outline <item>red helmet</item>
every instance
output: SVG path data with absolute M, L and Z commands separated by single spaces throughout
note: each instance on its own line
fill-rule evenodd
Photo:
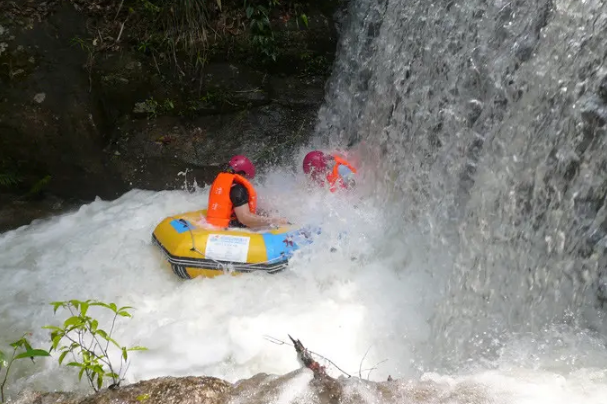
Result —
M 243 155 L 237 155 L 233 157 L 229 162 L 229 166 L 236 172 L 240 172 L 240 171 L 244 172 L 245 176 L 251 179 L 255 177 L 256 170 L 254 165 L 248 158 Z
M 317 175 L 325 172 L 327 167 L 327 156 L 321 151 L 310 151 L 305 157 L 303 161 L 303 169 L 306 174 L 312 174 L 313 177 Z

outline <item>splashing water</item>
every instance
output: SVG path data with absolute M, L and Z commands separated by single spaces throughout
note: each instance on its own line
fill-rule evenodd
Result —
M 307 189 L 299 173 L 275 167 L 259 183 L 260 202 L 297 222 L 322 224 L 323 232 L 314 243 L 298 252 L 285 273 L 182 281 L 163 266 L 149 239 L 154 226 L 166 216 L 205 207 L 208 190 L 160 192 L 131 191 L 113 202 L 98 200 L 75 211 L 0 235 L 0 340 L 10 339 L 25 331 L 33 331 L 35 343 L 45 340 L 39 326 L 57 322 L 48 301 L 71 298 L 99 299 L 137 307 L 132 320 L 118 325 L 116 338 L 124 344 L 148 346 L 150 351 L 134 355 L 127 382 L 163 375 L 211 375 L 234 381 L 262 372 L 281 374 L 299 367 L 289 347 L 268 342 L 265 335 L 285 340 L 288 332 L 353 375 L 384 381 L 388 375 L 405 378 L 380 390 L 354 378 L 343 382 L 347 396 L 360 402 L 547 403 L 604 403 L 607 396 L 606 322 L 601 304 L 605 263 L 605 186 L 606 58 L 607 6 L 604 1 L 487 1 L 352 0 L 326 102 L 319 112 L 318 136 L 311 145 L 331 148 L 351 145 L 362 170 L 358 190 L 344 197 Z M 11 394 L 27 386 L 42 389 L 77 389 L 74 374 L 45 360 L 35 366 L 18 367 Z M 276 402 L 316 402 L 307 389 L 310 374 L 301 371 L 280 384 L 272 399 Z M 306 149 L 292 159 L 299 166 Z
M 288 270 L 278 275 L 253 274 L 249 276 L 181 281 L 162 264 L 160 257 L 150 243 L 150 234 L 161 219 L 171 214 L 198 209 L 206 205 L 209 190 L 160 192 L 132 191 L 112 202 L 98 200 L 71 213 L 36 223 L 2 235 L 0 245 L 3 255 L 0 310 L 2 338 L 7 339 L 26 331 L 34 331 L 33 341 L 43 344 L 45 336 L 39 326 L 57 323 L 62 317 L 54 317 L 50 301 L 68 299 L 98 299 L 136 307 L 134 319 L 117 324 L 116 339 L 126 345 L 143 345 L 151 349 L 144 354 L 136 354 L 129 369 L 127 381 L 166 375 L 213 375 L 234 381 L 262 372 L 283 373 L 299 367 L 290 347 L 272 344 L 264 336 L 287 340 L 288 333 L 324 350 L 325 355 L 352 373 L 357 372 L 362 355 L 371 346 L 364 369 L 388 357 L 398 356 L 407 364 L 413 355 L 406 345 L 402 345 L 403 335 L 391 326 L 401 313 L 385 310 L 391 305 L 420 307 L 424 302 L 415 300 L 413 291 L 424 283 L 422 275 L 411 280 L 393 271 L 393 261 L 405 258 L 392 255 L 384 261 L 374 259 L 375 244 L 382 241 L 381 215 L 361 199 L 345 205 L 343 199 L 324 192 L 310 192 L 305 189 L 283 192 L 298 183 L 287 173 L 273 172 L 260 188 L 260 204 L 270 210 L 280 204 L 282 214 L 295 220 L 307 218 L 308 223 L 322 223 L 323 231 L 312 247 L 303 249 L 296 254 Z M 12 389 L 27 387 L 73 389 L 74 379 L 48 360 L 39 365 L 35 375 L 22 378 Z M 427 339 L 422 318 L 412 310 L 409 320 L 403 323 L 409 338 Z M 387 369 L 374 371 L 385 379 Z M 29 365 L 22 372 L 32 371 Z

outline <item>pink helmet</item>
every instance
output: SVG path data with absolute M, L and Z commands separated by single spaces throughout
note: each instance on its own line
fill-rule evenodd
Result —
M 311 174 L 315 176 L 321 173 L 325 172 L 327 165 L 327 159 L 325 155 L 322 151 L 310 151 L 305 157 L 303 161 L 303 169 L 306 174 Z
M 245 176 L 251 179 L 255 178 L 256 171 L 255 167 L 249 159 L 243 155 L 237 155 L 232 157 L 229 162 L 229 166 L 236 172 L 240 171 L 244 172 Z

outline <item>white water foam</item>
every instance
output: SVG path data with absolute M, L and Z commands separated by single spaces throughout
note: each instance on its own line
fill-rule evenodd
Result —
M 288 341 L 287 333 L 293 335 L 349 372 L 357 373 L 361 359 L 369 349 L 362 369 L 389 358 L 373 375 L 384 378 L 389 374 L 407 374 L 412 354 L 407 340 L 427 339 L 423 305 L 418 292 L 430 283 L 418 274 L 399 273 L 393 269 L 407 258 L 406 250 L 379 260 L 374 254 L 375 244 L 383 244 L 380 210 L 368 207 L 364 200 L 352 201 L 328 193 L 307 191 L 304 183 L 284 172 L 268 175 L 260 189 L 260 205 L 271 211 L 280 204 L 280 213 L 295 221 L 322 224 L 323 232 L 312 245 L 297 252 L 288 270 L 278 275 L 253 274 L 248 276 L 181 281 L 167 269 L 150 241 L 151 233 L 158 222 L 168 215 L 206 207 L 208 190 L 160 192 L 133 190 L 113 202 L 98 200 L 69 213 L 0 235 L 1 264 L 0 281 L 1 341 L 15 340 L 22 332 L 33 332 L 32 341 L 46 348 L 47 336 L 40 326 L 57 323 L 67 317 L 60 312 L 54 316 L 50 301 L 70 299 L 95 299 L 136 307 L 133 320 L 119 322 L 115 334 L 117 340 L 126 345 L 145 345 L 150 351 L 134 354 L 127 377 L 128 382 L 164 375 L 212 375 L 235 381 L 261 372 L 284 373 L 299 367 L 292 348 L 268 342 L 266 335 Z M 60 371 L 54 361 L 47 360 L 34 367 L 25 364 L 17 369 L 13 392 L 28 385 L 48 389 L 71 389 L 77 387 L 72 369 Z M 410 311 L 406 321 L 399 320 L 402 310 Z
M 210 375 L 234 381 L 260 373 L 281 374 L 299 368 L 293 348 L 269 342 L 266 335 L 288 342 L 287 333 L 302 340 L 310 349 L 323 355 L 354 376 L 384 381 L 387 376 L 412 378 L 415 392 L 429 380 L 436 384 L 435 399 L 447 395 L 455 402 L 470 402 L 468 394 L 458 395 L 464 386 L 478 385 L 479 402 L 603 403 L 607 387 L 604 371 L 583 367 L 607 364 L 602 344 L 589 336 L 548 330 L 545 346 L 537 337 L 515 336 L 503 346 L 499 360 L 494 363 L 471 361 L 460 368 L 456 377 L 424 372 L 424 360 L 433 348 L 428 321 L 442 293 L 441 255 L 430 251 L 411 230 L 403 229 L 398 237 L 386 233 L 382 209 L 360 195 L 341 196 L 306 189 L 300 175 L 278 170 L 266 176 L 259 188 L 261 206 L 299 222 L 322 224 L 323 232 L 313 244 L 297 252 L 288 270 L 278 275 L 251 274 L 246 276 L 182 281 L 170 272 L 149 240 L 155 225 L 167 215 L 205 208 L 208 190 L 156 192 L 133 190 L 113 202 L 98 200 L 72 212 L 0 235 L 1 264 L 0 275 L 0 340 L 6 342 L 17 338 L 23 332 L 33 332 L 31 339 L 38 346 L 47 347 L 47 334 L 39 328 L 65 319 L 61 312 L 54 316 L 49 301 L 69 299 L 96 299 L 135 307 L 133 319 L 118 322 L 114 337 L 124 345 L 145 345 L 150 351 L 133 354 L 126 382 L 168 375 Z M 13 395 L 25 388 L 48 390 L 87 389 L 84 381 L 78 384 L 75 370 L 58 367 L 55 360 L 39 360 L 36 365 L 21 363 L 12 378 L 9 393 Z M 289 402 L 302 395 L 283 393 L 279 402 Z M 568 355 L 561 368 L 553 364 Z M 575 362 L 578 357 L 593 358 L 585 361 Z M 329 367 L 333 375 L 338 376 L 339 370 Z M 399 384 L 398 395 L 407 389 Z M 110 321 L 106 314 L 99 319 Z
M 563 350 L 545 348 L 559 346 L 559 342 L 546 341 L 547 346 L 530 336 L 515 337 L 503 347 L 499 361 L 492 364 L 476 362 L 461 365 L 461 377 L 424 373 L 423 362 L 433 343 L 427 322 L 441 293 L 440 258 L 430 259 L 420 239 L 405 231 L 397 238 L 384 234 L 381 209 L 371 206 L 367 199 L 307 190 L 299 175 L 276 171 L 265 177 L 260 189 L 261 205 L 299 222 L 322 223 L 323 232 L 314 243 L 298 252 L 286 272 L 270 276 L 261 274 L 182 281 L 170 272 L 149 240 L 155 225 L 166 216 L 206 207 L 207 190 L 154 192 L 134 190 L 111 202 L 98 200 L 72 212 L 0 235 L 1 262 L 0 283 L 1 341 L 16 339 L 22 332 L 31 331 L 34 344 L 47 347 L 47 336 L 40 326 L 57 323 L 66 317 L 60 312 L 54 316 L 49 301 L 69 299 L 97 299 L 135 307 L 133 319 L 118 322 L 114 337 L 124 345 L 145 345 L 150 351 L 132 354 L 127 383 L 159 376 L 213 375 L 233 382 L 260 372 L 282 374 L 300 367 L 291 347 L 270 342 L 266 335 L 288 342 L 287 333 L 301 340 L 312 350 L 325 356 L 354 376 L 384 381 L 387 376 L 412 378 L 415 392 L 429 380 L 435 384 L 435 398 L 448 395 L 456 402 L 468 402 L 469 396 L 458 392 L 471 383 L 483 391 L 478 402 L 547 403 L 576 402 L 599 403 L 607 391 L 604 371 L 576 367 L 575 357 L 593 358 L 594 365 L 607 363 L 601 344 L 587 335 L 582 338 L 563 331 L 546 331 L 559 340 Z M 87 389 L 84 381 L 78 385 L 74 369 L 59 368 L 54 360 L 39 360 L 35 366 L 23 363 L 16 367 L 9 394 L 27 388 L 50 390 Z M 279 402 L 290 402 L 305 393 L 284 394 Z M 566 354 L 563 367 L 553 366 Z M 338 376 L 339 370 L 329 367 L 333 375 Z M 397 390 L 404 395 L 403 384 Z

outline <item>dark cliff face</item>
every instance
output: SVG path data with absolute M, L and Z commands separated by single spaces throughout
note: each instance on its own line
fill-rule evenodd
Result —
M 96 2 L 55 2 L 20 1 L 0 4 L 0 191 L 4 211 L 11 210 L 10 218 L 0 219 L 0 231 L 28 222 L 48 206 L 63 206 L 62 200 L 86 201 L 98 196 L 105 199 L 113 198 L 132 188 L 160 190 L 181 187 L 184 179 L 177 174 L 187 170 L 190 182 L 195 178 L 199 185 L 211 182 L 221 163 L 235 153 L 244 153 L 261 165 L 280 161 L 296 146 L 306 141 L 314 126 L 317 111 L 323 100 L 325 81 L 330 72 L 337 40 L 336 22 L 333 17 L 340 4 L 336 1 L 308 1 L 271 7 L 266 15 L 256 9 L 246 10 L 241 2 L 224 2 L 222 10 L 210 10 L 207 14 L 209 30 L 204 43 L 195 49 L 166 46 L 170 36 L 161 17 L 163 2 L 100 1 Z M 14 217 L 26 201 L 39 203 L 22 221 Z M 260 21 L 267 16 L 269 24 L 261 34 L 251 28 L 255 18 Z

